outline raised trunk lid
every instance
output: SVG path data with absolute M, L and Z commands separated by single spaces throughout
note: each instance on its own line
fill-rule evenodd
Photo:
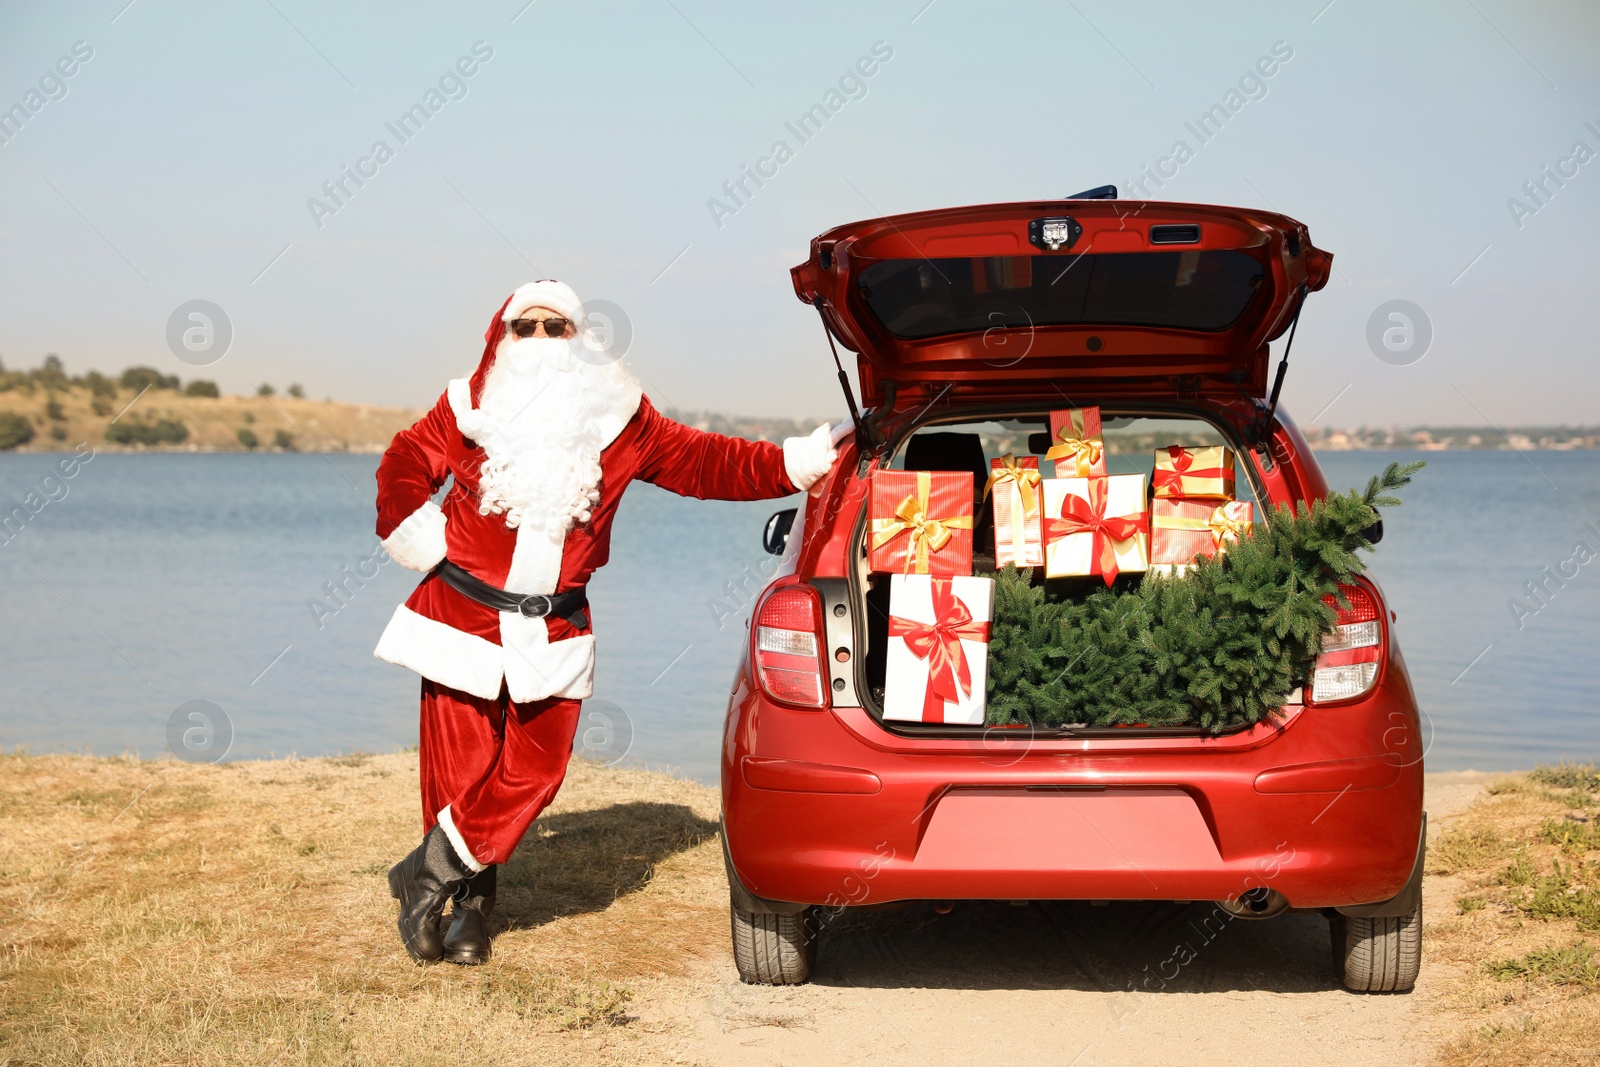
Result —
M 975 206 L 886 217 L 839 226 L 813 239 L 809 258 L 790 272 L 797 294 L 804 303 L 821 304 L 828 325 L 856 353 L 864 402 L 881 404 L 888 380 L 910 393 L 949 384 L 969 395 L 1011 395 L 1050 386 L 1100 398 L 1264 394 L 1268 383 L 1268 343 L 1289 327 L 1303 294 L 1325 286 L 1333 255 L 1313 247 L 1303 224 L 1269 211 L 1160 202 L 1077 200 Z

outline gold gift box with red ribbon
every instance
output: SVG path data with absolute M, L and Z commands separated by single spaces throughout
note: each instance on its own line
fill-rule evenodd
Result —
M 1054 473 L 1057 478 L 1103 476 L 1107 474 L 1100 408 L 1095 406 L 1055 410 L 1050 413 L 1050 446 L 1044 457 L 1054 462 Z
M 1151 503 L 1151 538 L 1150 559 L 1151 569 L 1175 573 L 1171 568 L 1183 568 L 1201 556 L 1217 555 L 1226 551 L 1228 545 L 1250 535 L 1253 529 L 1253 507 L 1249 502 L 1158 498 Z
M 1007 452 L 1003 457 L 991 460 L 991 471 L 984 493 L 993 495 L 995 562 L 997 569 L 1010 565 L 1021 567 L 1043 566 L 1042 522 L 1042 479 L 1037 458 L 1028 456 L 1018 458 Z
M 1171 446 L 1156 450 L 1152 481 L 1154 498 L 1205 498 L 1231 501 L 1235 495 L 1235 462 L 1233 452 L 1224 446 L 1189 447 Z
M 973 567 L 974 475 L 968 472 L 875 470 L 868 477 L 868 532 L 869 570 L 880 573 L 971 575 Z
M 1046 577 L 1101 576 L 1109 587 L 1120 572 L 1144 572 L 1149 566 L 1149 532 L 1144 476 L 1134 475 L 1049 479 L 1043 484 L 1045 516 L 1043 523 Z
M 916 575 L 895 575 L 890 578 L 890 609 L 883 718 L 895 720 L 981 725 L 985 720 L 988 646 L 995 582 L 990 578 L 966 576 L 939 577 Z

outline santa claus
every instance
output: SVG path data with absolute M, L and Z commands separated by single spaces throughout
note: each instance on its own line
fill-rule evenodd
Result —
M 396 437 L 378 467 L 377 531 L 392 559 L 428 575 L 387 625 L 374 654 L 421 674 L 420 768 L 424 835 L 420 845 L 389 872 L 390 889 L 400 903 L 398 929 L 408 953 L 419 962 L 483 963 L 491 954 L 487 920 L 495 899 L 495 873 L 562 785 L 583 698 L 591 696 L 595 651 L 584 585 L 608 559 L 611 527 L 623 490 L 636 478 L 701 499 L 750 500 L 783 496 L 809 488 L 835 460 L 827 426 L 778 446 L 700 431 L 666 418 L 644 397 L 638 380 L 596 344 L 575 291 L 557 280 L 539 280 L 517 288 L 490 323 L 481 361 L 472 377 L 454 380 L 428 415 Z M 440 506 L 431 499 L 451 476 L 455 482 Z M 454 899 L 453 921 L 441 932 L 444 905 Z

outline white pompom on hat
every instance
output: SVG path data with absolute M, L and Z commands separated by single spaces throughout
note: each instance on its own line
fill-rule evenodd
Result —
M 502 314 L 502 320 L 508 322 L 521 317 L 532 307 L 545 307 L 571 320 L 580 328 L 583 324 L 583 313 L 582 304 L 574 290 L 565 283 L 551 279 L 541 279 L 521 286 L 513 293 Z

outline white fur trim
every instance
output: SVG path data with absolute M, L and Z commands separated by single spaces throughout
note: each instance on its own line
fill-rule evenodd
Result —
M 438 824 L 444 831 L 460 860 L 475 873 L 483 871 L 486 866 L 473 857 L 465 841 L 455 824 L 449 805 L 437 812 Z
M 375 648 L 375 657 L 414 671 L 435 682 L 488 700 L 499 697 L 503 680 L 513 702 L 530 702 L 549 698 L 584 699 L 592 696 L 596 641 L 591 633 L 551 643 L 545 621 L 512 613 L 500 613 L 501 646 L 399 606 Z
M 492 642 L 416 613 L 402 604 L 396 609 L 373 654 L 378 658 L 410 669 L 431 680 L 485 699 L 494 699 L 499 696 L 504 672 L 505 650 Z
M 801 491 L 805 491 L 831 469 L 837 454 L 830 440 L 832 429 L 824 423 L 806 437 L 791 437 L 782 442 L 786 472 L 791 482 Z
M 521 526 L 517 531 L 513 553 L 504 588 L 511 592 L 525 595 L 534 593 L 549 594 L 554 592 L 559 581 L 565 537 L 555 541 L 550 531 Z
M 502 320 L 508 322 L 520 317 L 532 307 L 545 307 L 580 324 L 583 317 L 582 303 L 573 289 L 564 283 L 551 279 L 543 279 L 523 285 L 515 291 L 502 316 Z
M 609 446 L 628 424 L 637 411 L 643 396 L 642 387 L 628 374 L 629 380 L 617 406 L 601 417 L 600 427 L 602 440 L 605 446 Z M 611 365 L 620 374 L 626 374 L 620 363 Z
M 446 395 L 460 431 L 470 438 L 474 429 L 482 429 L 476 425 L 479 419 L 478 412 L 472 407 L 470 378 L 451 379 L 447 385 Z
M 508 692 L 514 702 L 527 702 L 550 698 L 585 699 L 592 695 L 595 654 L 595 640 L 592 634 L 550 642 L 545 620 L 503 612 L 500 617 L 500 632 L 504 650 L 504 674 Z
M 388 538 L 382 540 L 381 544 L 390 557 L 405 568 L 426 573 L 444 559 L 447 553 L 446 527 L 447 520 L 438 505 L 428 499 L 414 512 L 399 524 Z

